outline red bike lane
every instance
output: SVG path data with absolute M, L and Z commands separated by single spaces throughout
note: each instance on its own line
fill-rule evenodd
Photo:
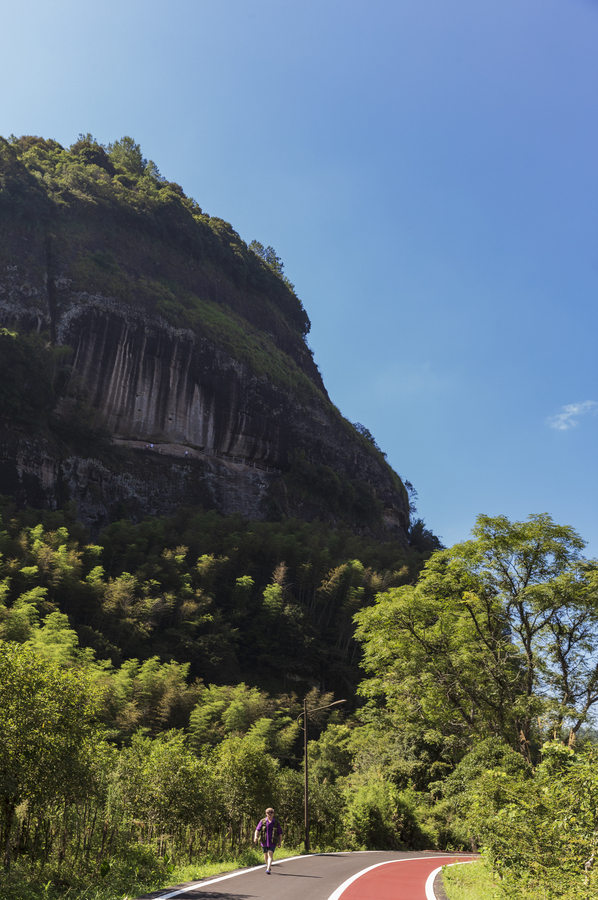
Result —
M 396 860 L 377 864 L 357 873 L 337 888 L 328 900 L 436 900 L 429 879 L 431 874 L 443 866 L 455 863 L 470 862 L 479 857 L 474 856 L 436 857 L 431 856 L 423 858 Z

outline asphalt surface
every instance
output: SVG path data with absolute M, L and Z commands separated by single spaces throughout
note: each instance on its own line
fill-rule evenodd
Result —
M 264 866 L 241 870 L 229 874 L 159 891 L 146 896 L 152 900 L 341 900 L 396 900 L 433 900 L 430 883 L 426 894 L 426 882 L 433 871 L 450 862 L 472 860 L 472 854 L 428 852 L 374 852 L 332 853 L 275 860 L 271 874 L 267 875 Z

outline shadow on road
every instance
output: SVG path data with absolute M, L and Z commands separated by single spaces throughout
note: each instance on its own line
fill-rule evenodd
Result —
M 177 895 L 176 900 L 203 900 L 256 900 L 257 895 L 253 894 L 241 894 L 225 893 L 220 891 L 202 890 L 201 885 L 197 885 L 195 888 L 191 887 L 187 890 Z M 159 900 L 158 896 L 155 900 Z
M 320 879 L 322 876 L 314 875 L 304 875 L 295 873 L 277 872 L 273 869 L 273 874 L 275 874 L 279 877 L 304 878 L 311 878 Z

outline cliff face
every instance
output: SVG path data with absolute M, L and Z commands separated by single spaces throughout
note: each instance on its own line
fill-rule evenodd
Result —
M 18 432 L 5 421 L 0 425 L 0 494 L 13 497 L 19 506 L 56 509 L 70 502 L 75 504 L 78 517 L 96 533 L 116 518 L 126 515 L 138 522 L 145 516 L 173 515 L 179 506 L 200 506 L 226 514 L 238 512 L 251 519 L 267 518 L 272 507 L 272 487 L 280 481 L 280 476 L 242 463 L 210 456 L 184 457 L 179 448 L 167 445 L 146 450 L 144 445 L 124 453 L 116 460 L 106 462 L 92 456 L 60 455 L 52 441 Z
M 209 448 L 279 466 L 284 460 L 285 436 L 281 430 L 281 404 L 275 388 L 265 379 L 256 378 L 241 364 L 207 340 L 196 340 L 191 332 L 177 332 L 164 322 L 123 310 L 101 298 L 94 298 L 94 302 L 78 305 L 71 313 L 69 322 L 60 328 L 64 341 L 75 349 L 72 365 L 88 387 L 91 402 L 104 413 L 109 428 L 116 438 L 183 444 L 202 449 Z
M 39 496 L 51 507 L 73 499 L 83 519 L 98 528 L 113 516 L 120 503 L 132 517 L 171 512 L 180 504 L 199 504 L 260 519 L 274 513 L 336 518 L 341 508 L 353 527 L 402 536 L 408 525 L 408 505 L 403 485 L 376 450 L 344 419 L 330 402 L 303 335 L 308 322 L 291 287 L 273 276 L 237 236 L 247 261 L 240 275 L 222 249 L 215 251 L 213 233 L 231 256 L 231 227 L 196 212 L 180 219 L 199 234 L 191 260 L 172 236 L 152 233 L 157 214 L 154 208 L 131 223 L 120 209 L 139 201 L 139 191 L 107 183 L 102 171 L 89 174 L 78 163 L 79 188 L 61 187 L 60 200 L 37 179 L 33 185 L 27 181 L 36 165 L 57 166 L 45 157 L 73 157 L 61 148 L 43 155 L 36 144 L 24 152 L 4 147 L 4 169 L 17 187 L 23 183 L 34 196 L 26 215 L 17 213 L 0 190 L 0 324 L 23 331 L 47 332 L 54 345 L 66 347 L 64 361 L 69 373 L 57 407 L 58 415 L 69 416 L 75 397 L 84 394 L 86 403 L 100 413 L 115 442 L 128 448 L 112 463 L 73 453 L 47 435 L 28 436 L 5 426 L 0 461 L 0 490 L 32 505 Z M 87 196 L 82 190 L 82 175 L 88 175 Z M 351 503 L 342 495 L 353 492 Z M 332 501 L 324 495 L 330 486 Z

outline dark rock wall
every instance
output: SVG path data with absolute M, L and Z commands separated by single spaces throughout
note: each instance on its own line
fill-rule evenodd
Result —
M 253 373 L 249 367 L 213 342 L 189 330 L 174 328 L 159 317 L 109 297 L 69 292 L 68 278 L 54 276 L 51 290 L 13 267 L 0 274 L 0 325 L 50 330 L 57 343 L 71 347 L 74 376 L 84 382 L 91 404 L 100 410 L 114 438 L 213 449 L 286 470 L 293 452 L 301 449 L 314 462 L 324 463 L 345 476 L 368 483 L 384 507 L 384 523 L 398 537 L 408 528 L 408 501 L 388 468 L 344 421 L 315 383 L 313 391 L 300 384 L 295 390 Z M 42 494 L 51 507 L 68 499 L 78 502 L 81 517 L 95 527 L 109 518 L 120 499 L 131 515 L 170 513 L 178 504 L 200 504 L 226 512 L 239 511 L 252 519 L 266 516 L 273 476 L 207 458 L 193 461 L 151 458 L 113 473 L 97 461 L 62 457 L 49 444 L 16 436 L 1 449 L 0 492 L 11 493 L 10 484 L 24 500 L 34 506 Z M 287 505 L 286 512 L 313 517 L 312 513 Z
M 74 456 L 60 457 L 49 440 L 23 434 L 4 421 L 0 426 L 0 494 L 13 497 L 19 506 L 33 506 L 37 508 L 58 509 L 68 502 L 76 504 L 78 516 L 95 534 L 115 518 L 126 514 L 135 522 L 146 516 L 173 515 L 179 506 L 201 506 L 207 509 L 215 509 L 226 515 L 238 512 L 250 519 L 262 519 L 268 515 L 273 484 L 282 480 L 276 475 L 211 457 L 196 459 L 177 459 L 146 451 L 132 451 L 122 454 L 117 466 L 108 466 L 97 459 Z
M 72 364 L 88 387 L 92 404 L 102 410 L 114 437 L 185 444 L 199 448 L 214 448 L 224 452 L 276 465 L 281 463 L 284 452 L 280 425 L 267 401 L 273 392 L 269 385 L 252 376 L 246 368 L 206 340 L 194 340 L 192 335 L 176 333 L 162 324 L 129 316 L 128 320 L 112 312 L 87 305 L 80 315 L 71 319 L 63 340 L 75 349 Z

